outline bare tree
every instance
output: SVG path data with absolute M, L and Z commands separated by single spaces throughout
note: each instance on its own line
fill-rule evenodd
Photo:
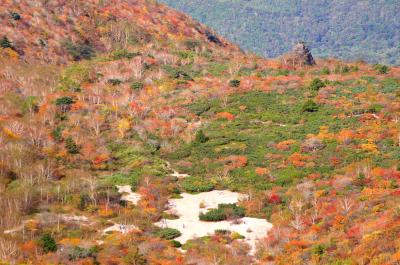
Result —
M 345 197 L 340 200 L 340 205 L 342 210 L 344 214 L 348 214 L 350 212 L 354 205 L 354 201 L 350 198 L 349 197 Z
M 16 242 L 8 239 L 2 238 L 0 238 L 0 256 L 1 260 L 5 261 L 7 260 L 11 260 L 17 255 L 18 251 L 18 247 Z
M 95 177 L 93 176 L 89 176 L 91 177 L 84 178 L 84 181 L 88 184 L 89 192 L 89 196 L 92 202 L 96 207 L 97 204 L 97 198 L 96 200 L 97 194 L 97 190 L 96 192 L 97 186 L 97 181 Z
M 289 206 L 289 208 L 292 213 L 294 218 L 290 223 L 291 226 L 297 230 L 302 230 L 304 224 L 302 214 L 303 216 L 303 210 L 304 204 L 303 200 L 299 199 L 295 200 L 292 200 Z

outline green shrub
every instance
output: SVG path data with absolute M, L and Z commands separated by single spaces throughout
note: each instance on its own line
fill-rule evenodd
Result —
M 119 49 L 121 50 L 117 50 L 112 53 L 112 59 L 117 60 L 125 58 L 130 59 L 135 58 L 133 57 L 138 56 L 142 54 L 138 52 L 129 52 L 128 50 L 124 49 Z
M 61 97 L 57 99 L 56 98 L 55 105 L 57 106 L 70 105 L 74 103 L 74 101 L 71 97 L 67 97 L 67 96 L 65 97 Z
M 78 201 L 77 207 L 79 210 L 84 211 L 86 208 L 90 203 L 90 199 L 88 195 L 86 194 L 81 194 L 79 198 L 79 203 Z
M 313 91 L 318 91 L 322 88 L 326 86 L 324 82 L 320 79 L 318 78 L 314 78 L 316 79 L 312 80 L 311 85 L 310 83 L 309 89 Z
M 70 261 L 74 261 L 90 257 L 94 257 L 97 252 L 99 251 L 97 247 L 98 246 L 96 246 L 89 248 L 84 248 L 77 246 L 75 246 L 69 251 L 68 256 L 68 257 Z
M 245 216 L 245 209 L 242 207 L 240 207 L 235 204 L 219 204 L 217 209 L 210 209 L 208 212 L 204 213 L 200 213 L 199 218 L 202 221 L 221 221 L 229 219 L 240 218 Z
M 194 52 L 190 51 L 178 51 L 177 54 L 181 60 L 182 59 L 186 60 L 189 59 L 193 59 L 195 55 Z
M 22 103 L 21 108 L 22 112 L 26 113 L 29 112 L 37 112 L 39 108 L 38 107 L 38 98 L 35 96 L 28 96 Z
M 131 87 L 131 89 L 135 90 L 139 90 L 143 89 L 144 86 L 143 83 L 139 82 L 133 82 L 130 87 Z
M 208 221 L 213 222 L 226 220 L 228 218 L 223 210 L 218 208 L 219 209 L 210 209 L 208 212 L 204 213 L 200 213 L 199 218 L 202 221 Z
M 182 187 L 188 192 L 205 192 L 210 191 L 214 189 L 214 185 L 212 184 L 208 181 L 204 179 L 193 177 L 188 177 L 184 179 L 182 183 Z
M 106 177 L 103 180 L 106 185 L 113 186 L 113 187 L 117 185 L 130 185 L 132 189 L 132 190 L 136 190 L 139 180 L 137 171 L 133 171 L 127 174 L 123 173 L 116 173 Z
M 199 116 L 211 109 L 211 105 L 209 101 L 198 101 L 188 106 L 188 109 L 191 111 L 195 114 Z
M 56 242 L 53 237 L 49 234 L 44 234 L 40 237 L 39 242 L 39 243 L 45 253 L 53 252 L 57 251 L 57 246 Z
M 11 18 L 15 20 L 20 20 L 21 18 L 20 14 L 16 12 L 11 11 L 10 14 Z
M 65 142 L 65 147 L 68 153 L 73 154 L 78 154 L 80 150 L 79 146 L 77 145 L 71 137 L 68 137 Z
M 196 133 L 195 138 L 195 142 L 198 143 L 204 143 L 208 141 L 209 139 L 204 133 L 202 130 L 200 130 Z
M 234 79 L 229 81 L 229 86 L 232 87 L 239 87 L 240 85 L 240 80 Z
M 179 241 L 173 240 L 171 240 L 171 242 L 175 248 L 179 248 L 183 246 L 182 245 Z
M 65 68 L 60 78 L 60 85 L 59 89 L 64 91 L 68 91 L 79 92 L 82 90 L 80 86 L 81 83 L 94 83 L 101 74 L 99 73 L 95 74 L 94 68 L 91 63 L 83 62 L 74 63 Z
M 179 230 L 171 228 L 163 228 L 157 232 L 157 236 L 159 236 L 159 237 L 167 240 L 171 240 L 180 236 L 181 236 L 181 232 Z
M 290 73 L 291 72 L 287 69 L 278 69 L 274 74 L 274 76 L 288 76 Z
M 330 73 L 330 69 L 327 67 L 323 67 L 325 68 L 321 69 L 320 73 L 323 75 L 329 75 Z
M 378 104 L 374 104 L 370 106 L 369 105 L 368 112 L 371 113 L 377 113 L 381 111 L 384 107 L 382 105 Z
M 111 78 L 113 79 L 108 79 L 107 83 L 113 86 L 116 86 L 122 83 L 122 80 L 115 78 Z
M 311 251 L 314 255 L 318 255 L 319 256 L 323 255 L 326 250 L 326 246 L 319 244 L 317 245 L 312 246 Z
M 319 108 L 318 105 L 311 99 L 304 103 L 304 105 L 302 107 L 302 111 L 305 112 L 314 112 L 318 111 Z
M 342 68 L 341 72 L 344 73 L 349 73 L 350 71 L 350 67 L 346 65 L 343 67 Z
M 59 107 L 60 111 L 65 113 L 66 112 L 70 110 L 70 106 L 74 103 L 74 100 L 70 97 L 61 97 L 57 99 L 56 98 L 55 105 Z
M 226 214 L 228 219 L 235 218 L 240 218 L 245 216 L 245 209 L 242 207 L 238 206 L 235 204 L 220 204 L 219 203 L 218 208 L 223 210 Z
M 375 70 L 380 74 L 387 74 L 389 72 L 390 68 L 388 66 L 379 64 L 375 64 L 377 65 L 374 65 L 374 70 Z
M 62 134 L 64 127 L 62 126 L 57 126 L 52 132 L 51 134 L 56 141 L 60 142 L 62 139 Z
M 95 52 L 93 48 L 90 43 L 86 42 L 77 43 L 73 43 L 71 40 L 67 40 L 62 43 L 62 45 L 67 51 L 72 58 L 76 61 L 78 61 L 84 59 L 88 59 L 88 60 L 95 56 Z
M 4 36 L 1 40 L 0 38 L 0 47 L 3 48 L 8 48 L 13 49 L 13 47 L 12 42 L 6 37 L 8 36 Z
M 229 67 L 225 64 L 215 63 L 211 63 L 209 66 L 209 70 L 208 68 L 209 73 L 216 77 L 221 77 L 223 74 L 228 68 Z

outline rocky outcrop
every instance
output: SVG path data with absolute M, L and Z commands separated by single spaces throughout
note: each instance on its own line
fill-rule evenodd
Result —
M 289 66 L 295 67 L 309 65 L 314 65 L 316 64 L 310 50 L 304 43 L 300 42 L 301 43 L 297 43 L 293 48 L 292 51 L 282 56 L 281 58 L 284 65 Z

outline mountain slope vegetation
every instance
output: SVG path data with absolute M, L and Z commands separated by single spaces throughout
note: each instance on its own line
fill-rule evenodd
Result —
M 153 0 L 25 1 L 3 1 L 0 5 L 0 21 L 4 36 L 0 38 L 0 252 L 0 264 L 156 264 L 160 265 L 193 264 L 397 264 L 400 260 L 400 166 L 400 128 L 400 67 L 334 60 L 318 60 L 314 66 L 289 67 L 280 61 L 247 54 L 203 25 Z M 178 217 L 167 211 L 169 198 L 179 199 L 183 192 L 195 193 L 213 190 L 227 189 L 244 193 L 247 199 L 224 208 L 223 217 L 231 216 L 237 222 L 236 215 L 266 219 L 273 224 L 273 229 L 258 242 L 256 252 L 251 256 L 242 235 L 226 230 L 183 243 L 175 240 L 182 232 L 171 228 L 162 229 L 153 224 Z M 173 176 L 172 169 L 188 175 L 181 179 Z M 131 194 L 127 185 L 136 193 Z
M 349 60 L 356 60 L 360 59 L 375 63 L 400 64 L 400 36 L 398 30 L 400 23 L 397 15 L 400 11 L 400 6 L 397 1 L 388 0 L 382 1 L 359 1 L 355 0 L 347 1 L 285 1 L 275 0 L 271 1 L 257 0 L 244 1 L 240 0 L 217 1 L 207 0 L 162 0 L 162 2 L 187 13 L 218 31 L 222 35 L 239 44 L 245 49 L 261 54 L 267 57 L 275 57 L 289 50 L 293 44 L 299 41 L 306 41 L 313 49 L 313 53 L 318 57 L 334 57 Z

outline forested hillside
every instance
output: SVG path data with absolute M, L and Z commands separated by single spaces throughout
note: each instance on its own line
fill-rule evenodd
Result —
M 365 1 L 351 0 L 347 1 L 327 0 L 320 1 L 308 0 L 304 1 L 278 0 L 178 0 L 161 0 L 171 6 L 187 13 L 216 30 L 222 35 L 239 44 L 246 50 L 254 51 L 268 57 L 275 57 L 289 50 L 296 41 L 305 41 L 312 47 L 314 55 L 321 57 L 335 57 L 347 60 L 363 59 L 372 63 L 379 63 L 400 64 L 400 20 L 398 15 L 400 11 L 400 4 L 398 0 Z
M 189 17 L 154 1 L 140 0 L 86 0 L 10 1 L 0 2 L 0 23 L 2 27 L 0 46 L 0 265 L 49 264 L 163 265 L 326 264 L 330 265 L 387 264 L 394 265 L 400 263 L 400 128 L 400 68 L 356 62 L 317 59 L 315 65 L 293 64 L 243 53 L 238 47 Z M 183 216 L 195 208 L 196 216 Z M 194 221 L 197 226 L 187 233 Z

